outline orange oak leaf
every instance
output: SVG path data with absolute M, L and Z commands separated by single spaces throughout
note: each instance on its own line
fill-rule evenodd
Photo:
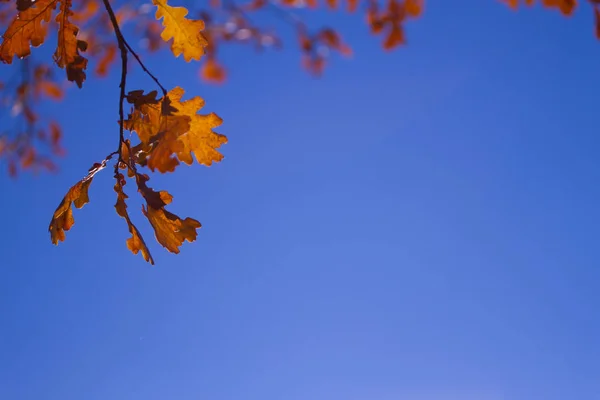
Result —
M 52 244 L 58 244 L 59 241 L 65 241 L 65 231 L 70 230 L 74 223 L 72 205 L 74 204 L 76 208 L 81 208 L 89 202 L 88 190 L 96 173 L 105 168 L 112 155 L 108 155 L 101 163 L 95 163 L 89 170 L 87 175 L 75 185 L 71 187 L 55 211 L 49 226 L 49 231 L 51 235 Z
M 0 59 L 5 63 L 11 64 L 14 56 L 21 58 L 28 57 L 31 53 L 31 46 L 36 47 L 41 45 L 44 41 L 46 37 L 48 24 L 51 20 L 53 11 L 58 0 L 39 0 L 30 7 L 20 12 L 15 16 L 2 36 L 3 40 L 0 46 Z
M 197 229 L 202 227 L 200 222 L 194 219 L 188 217 L 183 220 L 179 217 L 163 208 L 157 209 L 142 206 L 142 210 L 144 214 L 148 219 L 154 230 L 157 241 L 169 251 L 176 254 L 180 252 L 179 248 L 185 240 L 192 242 L 197 238 Z
M 222 119 L 213 113 L 206 115 L 198 114 L 199 110 L 205 105 L 203 98 L 197 96 L 183 102 L 180 101 L 184 94 L 184 90 L 179 86 L 170 91 L 168 95 L 171 100 L 174 107 L 177 108 L 176 116 L 187 116 L 190 120 L 189 131 L 179 136 L 178 140 L 182 145 L 181 149 L 177 153 L 178 159 L 189 165 L 193 162 L 192 154 L 194 155 L 198 163 L 209 166 L 214 162 L 218 162 L 223 159 L 223 155 L 216 150 L 222 145 L 228 142 L 226 136 L 214 132 L 212 129 L 222 125 Z
M 193 59 L 198 61 L 204 53 L 204 47 L 208 45 L 206 38 L 200 33 L 204 28 L 204 22 L 200 20 L 192 20 L 184 18 L 188 13 L 187 9 L 183 7 L 172 7 L 167 4 L 167 0 L 153 0 L 153 4 L 157 7 L 155 18 L 158 20 L 163 19 L 162 23 L 164 28 L 160 38 L 167 42 L 172 39 L 171 48 L 173 54 L 177 57 L 182 54 L 187 63 Z
M 61 68 L 65 68 L 67 72 L 68 81 L 74 81 L 81 88 L 86 78 L 87 59 L 80 54 L 80 51 L 85 51 L 87 48 L 87 42 L 77 39 L 79 28 L 68 19 L 73 15 L 72 6 L 72 0 L 61 0 L 60 11 L 56 17 L 56 21 L 59 25 L 58 32 L 58 44 L 54 55 L 54 59 L 57 65 Z
M 201 227 L 200 222 L 194 219 L 188 217 L 183 220 L 176 215 L 166 210 L 165 206 L 171 203 L 173 198 L 167 191 L 155 191 L 147 186 L 148 176 L 144 174 L 136 174 L 136 182 L 140 193 L 146 201 L 146 207 L 142 207 L 143 214 L 147 217 L 154 230 L 157 241 L 169 251 L 173 253 L 179 253 L 179 248 L 185 240 L 191 242 L 195 240 L 197 236 L 196 230 Z
M 176 153 L 180 151 L 183 145 L 176 139 L 190 129 L 190 117 L 172 115 L 176 109 L 172 108 L 168 99 L 161 99 L 159 104 L 155 97 L 157 92 L 151 92 L 145 95 L 140 90 L 128 93 L 128 101 L 134 105 L 134 111 L 124 123 L 124 127 L 131 131 L 135 131 L 142 143 L 132 148 L 133 154 L 143 153 L 146 157 L 138 160 L 141 165 L 148 166 L 152 171 L 157 170 L 162 173 L 174 171 L 175 167 L 180 164 L 176 157 Z
M 128 101 L 134 105 L 134 111 L 125 122 L 125 128 L 137 133 L 141 143 L 133 148 L 132 152 L 136 154 L 141 152 L 147 155 L 146 159 L 140 162 L 141 165 L 147 165 L 152 171 L 157 170 L 162 173 L 173 171 L 180 161 L 189 165 L 193 163 L 193 156 L 201 164 L 209 166 L 214 162 L 222 161 L 223 157 L 217 150 L 222 144 L 227 143 L 227 138 L 223 135 L 214 132 L 213 129 L 221 124 L 222 120 L 215 114 L 202 115 L 197 113 L 204 105 L 204 99 L 197 97 L 181 102 L 185 90 L 177 86 L 167 94 L 167 98 L 161 101 L 161 107 L 154 103 L 154 94 L 150 93 L 145 95 L 141 91 L 131 92 L 128 96 Z
M 93 178 L 93 174 L 86 177 L 70 188 L 58 207 L 55 211 L 49 226 L 49 231 L 51 235 L 52 244 L 58 244 L 59 241 L 65 241 L 65 231 L 68 231 L 73 226 L 74 222 L 73 214 L 71 205 L 74 204 L 76 208 L 81 208 L 89 202 L 88 190 Z
M 134 254 L 141 253 L 145 261 L 149 262 L 150 264 L 154 265 L 154 261 L 146 244 L 139 231 L 130 219 L 127 209 L 126 200 L 128 197 L 124 192 L 123 188 L 124 178 L 120 173 L 117 177 L 117 182 L 114 187 L 114 189 L 117 194 L 117 200 L 115 207 L 117 214 L 126 220 L 131 237 L 127 239 L 126 243 L 129 250 Z

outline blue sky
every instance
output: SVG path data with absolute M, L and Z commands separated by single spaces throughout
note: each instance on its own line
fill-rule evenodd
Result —
M 220 88 L 199 83 L 193 66 L 166 56 L 147 59 L 166 86 L 182 85 L 189 95 L 203 95 L 207 111 L 216 111 L 225 121 L 220 131 L 229 137 L 223 162 L 212 167 L 180 167 L 175 174 L 152 177 L 153 187 L 173 193 L 172 212 L 199 219 L 203 224 L 197 242 L 184 245 L 180 255 L 171 255 L 155 243 L 132 191 L 130 209 L 158 264 L 152 267 L 126 250 L 127 225 L 115 214 L 111 172 L 99 173 L 90 190 L 91 203 L 75 213 L 76 224 L 59 247 L 52 246 L 46 229 L 51 215 L 66 190 L 116 145 L 117 74 L 100 81 L 90 80 L 82 91 L 73 90 L 68 101 L 47 107 L 62 117 L 68 157 L 60 161 L 60 174 L 11 180 L 0 177 L 3 228 L 0 291 L 0 398 L 14 400 L 198 400 L 461 400 L 600 399 L 599 251 L 600 223 L 600 144 L 596 106 L 600 83 L 600 44 L 594 39 L 592 13 L 586 6 L 571 20 L 538 8 L 514 13 L 494 1 L 468 0 L 459 9 L 440 1 L 428 6 L 424 18 L 408 25 L 409 46 L 389 54 L 380 50 L 378 39 L 368 36 L 359 16 L 325 13 L 317 18 L 339 27 L 356 53 L 352 60 L 336 59 L 322 79 L 313 79 L 301 70 L 293 41 L 284 52 L 257 55 L 246 49 L 226 51 L 223 60 L 233 66 L 228 83 Z M 129 89 L 151 88 L 151 82 L 137 74 Z

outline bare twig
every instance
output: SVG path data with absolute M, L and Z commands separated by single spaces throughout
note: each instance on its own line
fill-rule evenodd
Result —
M 113 27 L 120 51 L 122 64 L 121 67 L 120 92 L 119 105 L 119 144 L 117 150 L 119 157 L 119 159 L 115 167 L 115 171 L 118 171 L 119 162 L 122 162 L 122 144 L 125 142 L 124 137 L 124 105 L 127 75 L 127 49 L 124 37 L 121 31 L 113 9 L 108 0 L 103 0 L 106 9 Z
M 141 60 L 137 53 L 134 51 L 127 41 L 123 38 L 125 46 L 126 46 L 129 51 L 134 57 L 136 59 L 143 70 L 160 88 L 163 93 L 163 97 L 167 95 L 167 91 L 165 88 L 159 81 L 148 69 Z

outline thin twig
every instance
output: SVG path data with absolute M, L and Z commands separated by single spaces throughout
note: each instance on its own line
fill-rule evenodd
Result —
M 121 67 L 120 92 L 119 105 L 119 144 L 117 149 L 119 158 L 118 162 L 116 163 L 115 170 L 118 171 L 118 166 L 121 161 L 122 163 L 122 144 L 125 142 L 124 137 L 124 107 L 127 73 L 127 48 L 125 44 L 125 40 L 118 24 L 116 17 L 109 0 L 102 0 L 108 13 L 113 26 L 120 51 L 122 64 Z
M 167 95 L 167 91 L 165 88 L 159 81 L 148 69 L 141 60 L 137 53 L 134 51 L 127 41 L 123 38 L 124 43 L 127 48 L 137 61 L 145 73 L 150 76 L 151 79 L 159 86 L 163 93 L 163 97 Z

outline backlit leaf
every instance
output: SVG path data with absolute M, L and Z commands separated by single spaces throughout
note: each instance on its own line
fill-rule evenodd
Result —
M 167 191 L 155 191 L 147 186 L 148 176 L 143 174 L 137 174 L 136 179 L 138 190 L 146 201 L 146 207 L 142 207 L 142 211 L 148 219 L 154 230 L 157 241 L 172 253 L 179 253 L 179 248 L 185 240 L 191 242 L 195 240 L 197 235 L 196 230 L 201 227 L 200 222 L 194 219 L 188 217 L 183 220 L 176 215 L 166 210 L 165 206 L 171 203 L 173 198 Z
M 127 239 L 126 243 L 129 250 L 134 254 L 140 252 L 145 260 L 151 264 L 155 263 L 144 240 L 136 227 L 131 220 L 127 211 L 127 206 L 125 201 L 128 197 L 124 192 L 122 182 L 124 182 L 124 177 L 121 175 L 117 177 L 117 182 L 114 187 L 114 189 L 117 194 L 117 200 L 115 207 L 117 214 L 126 220 L 131 237 Z
M 193 162 L 192 155 L 194 155 L 198 163 L 208 166 L 223 159 L 223 155 L 216 150 L 222 145 L 227 143 L 227 137 L 214 132 L 213 129 L 222 124 L 222 119 L 213 113 L 205 115 L 198 114 L 199 111 L 205 104 L 203 99 L 199 97 L 194 97 L 181 103 L 184 92 L 183 88 L 177 87 L 170 91 L 168 95 L 171 100 L 174 107 L 178 110 L 175 115 L 185 116 L 191 119 L 189 130 L 178 137 L 178 141 L 183 145 L 177 153 L 178 159 L 189 165 Z
M 201 227 L 200 222 L 194 219 L 188 217 L 183 220 L 179 217 L 163 208 L 159 209 L 155 209 L 151 207 L 142 207 L 143 212 L 150 222 L 154 230 L 157 241 L 172 253 L 180 253 L 179 248 L 185 240 L 192 242 L 197 238 L 197 229 Z
M 93 174 L 85 178 L 70 188 L 58 207 L 55 211 L 49 227 L 49 231 L 51 235 L 52 244 L 58 244 L 59 241 L 65 241 L 65 231 L 70 230 L 74 223 L 72 208 L 72 204 L 74 204 L 76 208 L 81 208 L 89 202 L 88 190 L 93 178 Z
M 171 44 L 171 50 L 176 57 L 182 54 L 187 63 L 192 60 L 199 60 L 204 53 L 204 47 L 208 44 L 201 32 L 204 28 L 204 22 L 200 20 L 192 20 L 184 18 L 188 13 L 187 9 L 183 7 L 172 7 L 167 4 L 167 0 L 153 0 L 153 4 L 157 7 L 156 16 L 157 20 L 163 19 L 162 23 L 164 28 L 161 34 L 161 38 L 165 41 L 173 40 Z
M 11 22 L 3 35 L 3 40 L 0 46 L 0 59 L 5 63 L 11 64 L 14 56 L 22 58 L 29 56 L 31 52 L 30 47 L 36 47 L 41 45 L 44 41 L 46 37 L 48 24 L 52 17 L 52 13 L 58 0 L 38 0 L 34 5 L 18 13 Z
M 74 14 L 71 9 L 72 5 L 72 0 L 60 0 L 60 11 L 56 17 L 56 21 L 59 25 L 58 32 L 58 44 L 54 55 L 54 59 L 57 65 L 61 68 L 65 68 L 67 72 L 67 77 L 69 81 L 74 81 L 81 88 L 86 78 L 85 70 L 87 67 L 88 60 L 80 54 L 80 51 L 85 51 L 87 48 L 87 42 L 77 39 L 79 28 L 68 19 Z
M 49 231 L 51 235 L 52 244 L 58 244 L 59 241 L 65 241 L 65 231 L 70 230 L 74 223 L 72 204 L 77 208 L 81 208 L 89 202 L 88 189 L 92 182 L 94 175 L 106 167 L 106 163 L 113 156 L 110 155 L 100 163 L 95 163 L 89 170 L 87 175 L 75 185 L 71 187 L 55 211 L 49 226 Z

